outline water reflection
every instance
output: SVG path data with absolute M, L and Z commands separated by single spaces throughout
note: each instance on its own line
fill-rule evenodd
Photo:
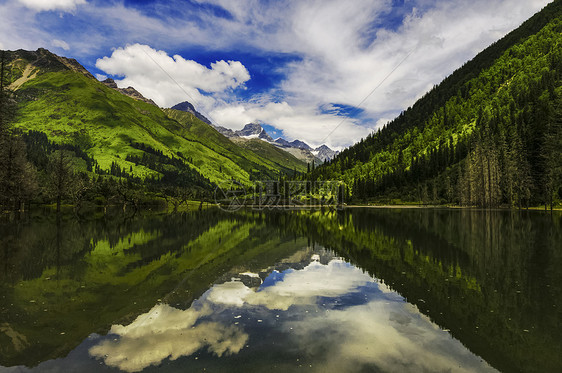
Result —
M 193 307 L 187 310 L 180 310 L 165 304 L 159 304 L 152 308 L 148 313 L 141 315 L 132 323 L 126 326 L 118 325 L 113 325 L 107 338 L 88 350 L 91 356 L 103 359 L 106 365 L 130 372 L 139 371 L 151 365 L 156 365 L 168 357 L 172 361 L 184 356 L 188 356 L 201 349 L 206 348 L 218 357 L 228 354 L 237 353 L 242 349 L 248 339 L 248 335 L 238 327 L 217 322 L 197 322 L 202 318 L 213 313 L 208 305 L 201 308 Z
M 370 276 L 364 274 L 359 269 L 339 260 L 332 260 L 326 266 L 320 263 L 318 257 L 314 256 L 312 262 L 301 270 L 287 269 L 281 273 L 277 272 L 265 279 L 266 286 L 260 286 L 256 291 L 248 287 L 241 282 L 236 280 L 219 285 L 214 286 L 207 296 L 209 300 L 215 303 L 232 306 L 261 306 L 274 310 L 286 310 L 295 305 L 314 305 L 319 297 L 336 297 L 360 292 L 360 287 L 374 281 Z
M 203 356 L 200 364 L 216 365 L 215 358 L 240 353 L 253 354 L 253 350 L 271 347 L 281 334 L 285 342 L 276 349 L 297 350 L 299 356 L 289 363 L 295 368 L 307 363 L 307 368 L 320 372 L 348 372 L 368 370 L 392 372 L 448 371 L 463 372 L 495 371 L 424 316 L 401 296 L 359 269 L 338 258 L 333 258 L 323 265 L 319 256 L 328 257 L 332 254 L 318 249 L 304 266 L 302 260 L 293 268 L 259 274 L 265 279 L 258 287 L 248 286 L 239 277 L 213 286 L 187 310 L 180 310 L 164 304 L 157 305 L 127 326 L 114 325 L 106 338 L 88 350 L 90 355 L 102 359 L 108 365 L 129 372 L 135 372 L 160 363 L 165 359 L 173 361 L 205 349 L 209 352 Z M 286 365 L 290 362 L 269 360 L 261 362 L 264 368 L 275 363 Z M 304 250 L 300 254 L 310 254 L 310 250 Z
M 558 249 L 562 238 L 562 216 L 554 214 L 439 210 L 364 210 L 337 212 L 262 213 L 242 212 L 232 215 L 213 210 L 181 215 L 146 215 L 128 219 L 118 215 L 87 221 L 64 219 L 58 222 L 43 214 L 26 221 L 0 225 L 0 371 L 128 371 L 291 371 L 303 366 L 312 371 L 373 371 L 388 372 L 449 371 L 560 372 L 562 281 L 562 252 Z

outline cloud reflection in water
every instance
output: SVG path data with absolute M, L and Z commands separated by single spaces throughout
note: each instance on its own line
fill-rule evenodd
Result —
M 241 282 L 233 281 L 214 286 L 208 294 L 207 299 L 214 303 L 240 307 L 244 305 L 264 306 L 269 309 L 285 310 L 294 305 L 314 305 L 318 297 L 337 297 L 342 295 L 360 291 L 360 287 L 368 283 L 374 283 L 374 280 L 359 269 L 339 259 L 335 259 L 324 265 L 317 261 L 313 261 L 307 266 L 301 270 L 288 270 L 282 278 L 271 286 L 261 287 L 258 292 L 249 288 Z
M 208 347 L 209 351 L 220 357 L 226 354 L 238 353 L 242 348 L 248 339 L 248 335 L 233 325 L 227 326 L 217 322 L 202 322 L 196 325 L 199 319 L 211 313 L 209 307 L 203 307 L 200 311 L 193 308 L 186 310 L 180 310 L 165 304 L 158 304 L 147 313 L 139 316 L 134 322 L 127 326 L 115 325 L 111 328 L 110 334 L 120 336 L 114 340 L 107 339 L 89 350 L 90 355 L 99 358 L 103 358 L 107 365 L 129 372 L 139 371 L 151 365 L 155 365 L 167 358 L 174 360 L 182 356 L 189 356 L 201 348 Z
M 333 259 L 323 265 L 315 254 L 303 269 L 286 269 L 283 273 L 273 272 L 259 288 L 251 288 L 236 280 L 213 286 L 187 310 L 179 310 L 167 305 L 157 305 L 148 313 L 140 316 L 129 326 L 113 326 L 110 333 L 120 337 L 115 340 L 106 340 L 90 349 L 90 355 L 104 359 L 106 364 L 130 372 L 138 371 L 169 358 L 174 360 L 182 356 L 187 356 L 205 347 L 218 358 L 239 353 L 246 344 L 266 344 L 269 333 L 266 328 L 273 328 L 289 337 L 293 349 L 296 345 L 302 355 L 315 362 L 312 370 L 324 372 L 373 370 L 387 372 L 485 372 L 494 370 L 430 320 L 388 287 L 357 268 L 339 259 Z M 251 328 L 250 336 L 243 329 L 245 323 L 268 317 L 276 322 L 264 322 L 260 329 Z M 289 311 L 280 319 L 279 312 Z M 236 325 L 230 317 L 242 314 L 236 317 Z M 285 348 L 276 344 L 277 349 Z

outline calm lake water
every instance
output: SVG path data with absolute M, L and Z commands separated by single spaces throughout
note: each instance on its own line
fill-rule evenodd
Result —
M 432 209 L 351 209 L 338 212 L 224 212 L 216 210 L 179 214 L 93 215 L 84 220 L 72 217 L 56 219 L 50 214 L 35 212 L 21 221 L 0 223 L 0 372 L 201 372 L 261 372 L 266 371 L 365 372 L 562 372 L 562 214 L 533 211 L 483 211 Z

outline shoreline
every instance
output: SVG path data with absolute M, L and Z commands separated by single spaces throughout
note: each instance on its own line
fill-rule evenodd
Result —
M 544 206 L 542 207 L 516 208 L 502 207 L 487 208 L 471 206 L 463 206 L 441 205 L 347 205 L 343 208 L 370 208 L 393 209 L 406 209 L 410 208 L 415 209 L 456 209 L 477 210 L 500 211 L 540 211 L 547 212 L 551 211 L 550 208 L 545 210 Z M 552 211 L 562 211 L 562 207 L 557 207 L 552 209 Z

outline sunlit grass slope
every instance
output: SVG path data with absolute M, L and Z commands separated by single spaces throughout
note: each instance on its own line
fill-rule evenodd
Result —
M 132 175 L 144 178 L 149 176 L 158 177 L 159 171 L 133 161 L 130 157 L 142 157 L 147 150 L 157 152 L 168 158 L 180 160 L 165 166 L 172 168 L 188 167 L 196 170 L 215 183 L 227 179 L 236 179 L 246 184 L 250 183 L 251 173 L 272 176 L 280 172 L 292 170 L 297 165 L 290 162 L 287 166 L 279 159 L 268 160 L 238 146 L 201 121 L 184 117 L 181 112 L 174 113 L 167 111 L 171 118 L 161 109 L 153 105 L 128 97 L 96 80 L 79 65 L 72 65 L 72 61 L 57 56 L 41 48 L 38 52 L 11 51 L 12 81 L 21 80 L 14 86 L 20 103 L 20 110 L 15 126 L 24 131 L 34 130 L 45 133 L 52 142 L 76 145 L 96 160 L 101 169 L 108 170 L 114 162 Z
M 247 142 L 233 142 L 208 125 L 189 113 L 171 109 L 164 109 L 164 112 L 171 118 L 175 119 L 184 126 L 184 130 L 181 132 L 182 136 L 203 142 L 204 144 L 218 153 L 229 157 L 238 164 L 248 169 L 250 167 L 256 170 L 278 169 L 287 172 L 296 170 L 303 173 L 306 169 L 306 164 L 292 155 L 264 141 L 259 140 L 255 140 Z

